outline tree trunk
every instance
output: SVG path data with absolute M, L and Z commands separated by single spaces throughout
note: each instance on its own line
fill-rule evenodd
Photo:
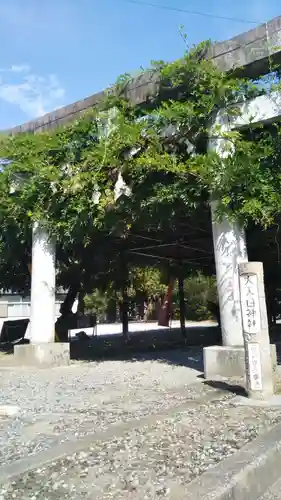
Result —
M 68 339 L 68 331 L 71 329 L 76 328 L 76 315 L 73 314 L 72 309 L 75 300 L 79 291 L 79 286 L 75 285 L 71 285 L 68 291 L 63 303 L 61 304 L 60 311 L 61 316 L 56 320 L 55 326 L 56 338 L 61 342 L 66 342 Z
M 125 287 L 122 291 L 122 303 L 120 304 L 121 308 L 122 325 L 122 329 L 123 335 L 126 339 L 128 339 L 129 331 L 128 311 L 128 300 L 127 291 Z
M 117 307 L 116 300 L 113 299 L 109 301 L 107 309 L 107 321 L 110 323 L 115 323 L 117 320 Z
M 140 320 L 144 320 L 145 314 L 145 301 L 143 297 L 141 297 L 138 304 L 138 312 Z
M 78 285 L 71 285 L 69 288 L 66 296 L 63 303 L 61 304 L 60 311 L 61 315 L 64 316 L 71 314 L 73 305 L 79 291 L 80 286 Z
M 77 312 L 82 315 L 84 315 L 85 309 L 84 299 L 86 294 L 85 293 L 85 292 L 80 290 L 78 294 L 78 307 Z

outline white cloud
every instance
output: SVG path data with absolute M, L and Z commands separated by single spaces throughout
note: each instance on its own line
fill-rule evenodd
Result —
M 25 64 L 21 65 L 12 65 L 10 72 L 11 71 L 16 73 L 20 73 L 24 72 L 27 73 L 31 71 L 31 69 L 29 65 Z
M 56 76 L 52 74 L 45 76 L 41 76 L 34 74 L 31 70 L 30 66 L 26 64 L 14 65 L 7 69 L 0 69 L 0 99 L 19 107 L 29 118 L 35 118 L 63 105 L 63 100 L 65 92 L 63 87 L 60 84 Z

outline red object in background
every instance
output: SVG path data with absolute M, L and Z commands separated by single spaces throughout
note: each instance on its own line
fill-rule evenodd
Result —
M 158 324 L 160 326 L 168 327 L 171 315 L 172 307 L 172 297 L 174 285 L 174 281 L 170 281 L 167 292 L 164 298 L 164 301 L 162 306 L 160 310 Z

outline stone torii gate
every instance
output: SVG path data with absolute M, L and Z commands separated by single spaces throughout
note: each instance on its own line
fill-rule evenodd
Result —
M 211 378 L 216 375 L 238 375 L 244 368 L 244 357 L 241 312 L 238 281 L 238 263 L 247 261 L 247 251 L 244 231 L 235 224 L 231 224 L 226 220 L 218 222 L 215 217 L 216 200 L 212 200 L 212 226 L 223 342 L 223 347 L 211 347 L 205 349 L 205 375 Z M 31 314 L 31 344 L 27 346 L 16 346 L 15 355 L 21 358 L 21 362 L 38 363 L 63 363 L 69 360 L 69 345 L 54 343 L 55 303 L 55 243 L 51 241 L 43 229 L 36 225 L 33 231 L 32 259 Z M 281 40 L 281 16 L 250 31 L 227 41 L 218 43 L 211 47 L 208 55 L 220 69 L 226 71 L 236 68 L 246 76 L 258 77 L 269 72 L 271 65 L 281 61 L 281 51 L 279 47 Z M 229 118 L 227 111 L 220 111 L 214 124 L 221 126 L 223 130 L 245 127 L 250 124 L 267 123 L 281 119 L 281 95 L 276 93 L 269 96 L 262 96 L 241 105 L 241 116 Z M 11 134 L 26 132 L 36 133 L 69 122 L 100 101 L 104 93 L 100 93 L 58 110 L 8 131 Z M 126 96 L 135 104 L 144 104 L 150 96 L 160 90 L 157 72 L 147 72 L 131 82 L 125 91 Z M 211 138 L 208 146 L 223 155 L 223 139 L 219 138 L 215 139 Z

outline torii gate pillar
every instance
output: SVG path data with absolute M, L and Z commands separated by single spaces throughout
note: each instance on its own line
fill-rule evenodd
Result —
M 242 319 L 239 288 L 239 282 L 238 265 L 248 261 L 245 231 L 236 223 L 231 223 L 225 218 L 221 221 L 216 221 L 216 207 L 217 203 L 214 200 L 211 204 L 212 216 L 212 226 L 214 253 L 215 257 L 217 287 L 220 310 L 220 315 L 223 346 L 243 346 L 243 336 Z
M 217 201 L 211 201 L 213 239 L 216 269 L 217 285 L 221 318 L 222 340 L 222 346 L 211 346 L 204 349 L 204 376 L 208 379 L 240 377 L 245 375 L 245 352 L 243 342 L 242 319 L 239 284 L 238 265 L 248 261 L 245 232 L 237 223 L 231 223 L 225 218 L 221 221 L 217 220 L 216 213 Z M 233 143 L 227 139 L 227 132 L 231 130 L 281 120 L 281 93 L 277 92 L 268 95 L 263 95 L 240 104 L 240 113 L 232 114 L 226 109 L 219 111 L 210 132 L 209 148 L 214 151 L 223 159 L 233 153 Z M 276 366 L 276 347 L 272 344 L 271 352 L 273 370 Z
M 230 223 L 226 218 L 219 222 L 216 217 L 216 202 L 211 202 L 213 240 L 216 268 L 217 288 L 219 301 L 221 321 L 222 346 L 211 346 L 204 348 L 204 374 L 205 378 L 212 380 L 224 378 L 239 378 L 245 376 L 245 352 L 243 336 L 242 316 L 239 283 L 239 265 L 248 261 L 245 231 L 236 223 Z M 271 345 L 271 356 L 273 369 L 275 369 L 277 364 L 275 345 Z
M 15 346 L 14 351 L 15 360 L 20 364 L 47 367 L 68 364 L 70 359 L 69 343 L 63 343 L 55 342 L 55 280 L 56 276 L 55 257 L 56 250 L 55 243 L 49 236 L 45 229 L 35 222 L 33 229 L 32 242 L 31 290 L 30 340 L 29 344 Z
M 221 221 L 217 221 L 216 216 L 216 208 L 217 202 L 211 202 L 213 240 L 216 270 L 217 287 L 220 311 L 221 328 L 222 338 L 222 346 L 212 346 L 204 348 L 204 374 L 205 378 L 214 380 L 223 377 L 229 378 L 243 376 L 245 371 L 245 363 L 241 307 L 239 289 L 239 283 L 238 264 L 248 260 L 245 233 L 236 223 L 232 223 L 225 219 Z

